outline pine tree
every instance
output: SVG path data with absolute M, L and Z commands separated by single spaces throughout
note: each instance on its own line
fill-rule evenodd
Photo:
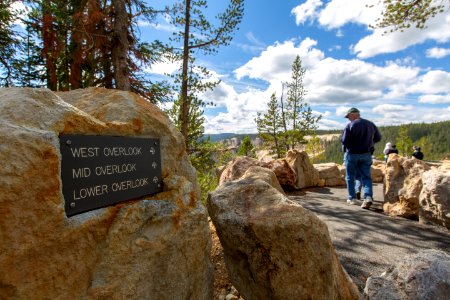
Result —
M 22 85 L 40 85 L 40 79 L 49 88 L 56 91 L 97 86 L 132 91 L 139 94 L 152 102 L 166 100 L 169 90 L 166 82 L 154 83 L 146 79 L 143 69 L 160 60 L 168 48 L 158 41 L 151 43 L 144 43 L 139 40 L 137 22 L 143 19 L 152 22 L 156 15 L 167 10 L 158 11 L 154 10 L 141 0 L 81 0 L 53 0 L 35 1 L 27 1 L 30 11 L 25 21 L 28 27 L 28 35 L 23 41 L 23 52 L 18 55 L 23 61 L 17 60 L 15 66 L 18 82 Z M 37 61 L 36 56 L 30 55 L 30 50 L 42 58 Z M 36 66 L 33 70 L 30 66 Z
M 242 156 L 255 157 L 255 150 L 253 144 L 252 144 L 249 136 L 245 136 L 243 139 L 237 154 L 240 156 Z
M 303 81 L 306 70 L 302 66 L 302 62 L 300 56 L 296 56 L 292 66 L 292 70 L 291 81 L 287 83 L 288 93 L 285 113 L 283 114 L 283 118 L 287 119 L 289 129 L 284 131 L 287 138 L 287 142 L 291 148 L 295 148 L 296 145 L 300 143 L 305 143 L 304 137 L 317 128 L 317 123 L 321 118 L 321 116 L 314 116 L 311 109 L 305 99 L 307 92 L 303 85 Z
M 390 28 L 390 32 L 396 31 L 398 30 L 403 31 L 412 25 L 417 28 L 421 29 L 425 28 L 425 24 L 429 19 L 434 17 L 439 13 L 443 13 L 445 10 L 445 6 L 444 1 L 416 0 L 383 0 L 384 9 L 381 18 L 377 19 L 377 24 L 370 27 L 386 28 Z
M 285 149 L 281 139 L 283 132 L 283 127 L 282 120 L 279 109 L 277 101 L 275 94 L 272 94 L 269 102 L 268 103 L 268 108 L 267 113 L 264 114 L 258 113 L 256 119 L 257 129 L 260 136 L 264 142 L 277 156 L 277 158 L 281 158 L 284 153 L 285 153 Z
M 314 133 L 310 139 L 309 139 L 306 147 L 306 151 L 309 155 L 311 162 L 313 163 L 317 160 L 323 159 L 324 155 L 323 156 L 321 145 L 321 141 L 319 137 L 318 137 L 316 133 Z
M 188 138 L 189 128 L 189 86 L 193 86 L 189 81 L 189 65 L 194 55 L 194 50 L 200 50 L 205 54 L 209 54 L 217 52 L 217 48 L 222 45 L 228 45 L 232 38 L 233 33 L 236 29 L 242 18 L 243 14 L 243 1 L 239 0 L 231 0 L 225 12 L 218 14 L 216 19 L 220 25 L 215 26 L 207 20 L 202 12 L 207 8 L 207 2 L 204 0 L 186 0 L 181 2 L 177 2 L 172 9 L 172 15 L 173 25 L 183 29 L 176 33 L 172 41 L 182 43 L 182 49 L 181 60 L 182 60 L 180 101 L 181 106 L 179 118 L 181 122 L 181 132 L 185 139 L 187 144 L 189 144 Z M 175 46 L 173 50 L 175 53 Z
M 408 130 L 407 126 L 403 125 L 401 125 L 399 130 L 397 139 L 396 143 L 398 151 L 399 149 L 399 154 L 405 156 L 405 157 L 409 156 L 412 151 L 412 141 L 408 134 Z

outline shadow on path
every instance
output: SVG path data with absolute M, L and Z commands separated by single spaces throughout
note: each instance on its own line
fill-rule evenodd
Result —
M 443 227 L 419 224 L 418 221 L 386 216 L 382 210 L 382 184 L 374 184 L 374 203 L 368 211 L 359 206 L 346 204 L 347 195 L 345 187 L 307 189 L 287 194 L 289 198 L 299 203 L 304 207 L 312 211 L 327 224 L 332 240 L 342 264 L 362 292 L 367 278 L 372 275 L 381 275 L 387 268 L 398 260 L 409 254 L 417 253 L 425 249 L 438 249 L 450 253 L 450 238 L 449 231 Z

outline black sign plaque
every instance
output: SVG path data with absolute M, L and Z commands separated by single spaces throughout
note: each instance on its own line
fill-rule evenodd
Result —
M 91 210 L 115 204 L 122 201 L 128 200 L 162 191 L 161 162 L 159 139 L 130 137 L 73 135 L 60 135 L 60 149 L 62 158 L 61 165 L 61 175 L 63 195 L 65 199 L 65 212 L 68 217 Z

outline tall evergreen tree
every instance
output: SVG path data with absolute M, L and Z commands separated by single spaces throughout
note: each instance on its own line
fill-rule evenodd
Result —
M 314 116 L 311 109 L 305 99 L 307 92 L 303 84 L 303 81 L 306 70 L 302 66 L 302 62 L 300 56 L 297 55 L 292 65 L 292 70 L 291 81 L 287 83 L 288 92 L 287 93 L 288 97 L 287 98 L 286 109 L 283 118 L 284 119 L 288 120 L 288 131 L 285 130 L 285 134 L 287 138 L 287 142 L 293 149 L 297 144 L 305 142 L 304 137 L 317 128 L 317 123 L 321 118 L 321 116 Z
M 173 41 L 177 42 L 182 44 L 182 49 L 181 60 L 182 60 L 180 101 L 181 106 L 179 119 L 181 124 L 181 131 L 188 145 L 189 143 L 188 138 L 189 130 L 189 86 L 193 86 L 189 82 L 189 64 L 194 55 L 194 50 L 200 50 L 205 54 L 209 54 L 217 52 L 219 46 L 228 45 L 231 41 L 233 32 L 235 31 L 243 16 L 243 0 L 231 0 L 225 12 L 218 14 L 216 18 L 220 25 L 216 26 L 205 18 L 203 12 L 207 7 L 207 2 L 204 0 L 185 0 L 176 3 L 172 11 L 172 19 L 173 25 L 183 28 L 178 32 L 176 32 Z
M 153 43 L 144 43 L 140 41 L 137 21 L 143 19 L 151 23 L 156 15 L 167 10 L 157 11 L 148 6 L 143 0 L 70 0 L 66 1 L 58 0 L 46 0 L 42 1 L 28 0 L 27 2 L 31 10 L 26 21 L 29 29 L 29 35 L 24 43 L 24 50 L 33 48 L 34 53 L 38 53 L 42 58 L 44 74 L 43 80 L 48 88 L 55 90 L 67 90 L 92 86 L 100 86 L 132 91 L 141 95 L 153 102 L 163 99 L 167 99 L 168 87 L 164 82 L 156 84 L 146 79 L 143 68 L 157 61 L 164 55 L 167 48 L 157 41 Z M 18 74 L 24 74 L 28 67 L 37 59 L 22 52 L 19 56 L 26 61 L 15 65 Z M 28 68 L 28 75 L 36 80 L 38 73 Z M 25 76 L 19 81 L 24 82 Z
M 280 138 L 282 134 L 283 130 L 283 126 L 279 108 L 275 94 L 272 94 L 269 102 L 268 103 L 268 108 L 267 113 L 264 114 L 258 113 L 256 119 L 257 129 L 260 136 L 266 145 L 273 150 L 273 151 L 277 156 L 277 158 L 281 158 L 284 153 L 285 153 L 285 149 L 281 139 Z

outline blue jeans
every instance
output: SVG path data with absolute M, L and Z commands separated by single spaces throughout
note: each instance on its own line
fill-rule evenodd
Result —
M 344 155 L 344 163 L 346 170 L 346 180 L 349 199 L 356 199 L 355 186 L 355 178 L 360 176 L 364 189 L 364 198 L 369 196 L 373 197 L 372 181 L 371 174 L 372 157 L 370 153 L 358 154 L 353 154 L 346 152 Z
M 358 193 L 356 192 L 361 192 L 362 188 L 362 181 L 361 176 L 358 172 L 355 176 L 355 192 Z

